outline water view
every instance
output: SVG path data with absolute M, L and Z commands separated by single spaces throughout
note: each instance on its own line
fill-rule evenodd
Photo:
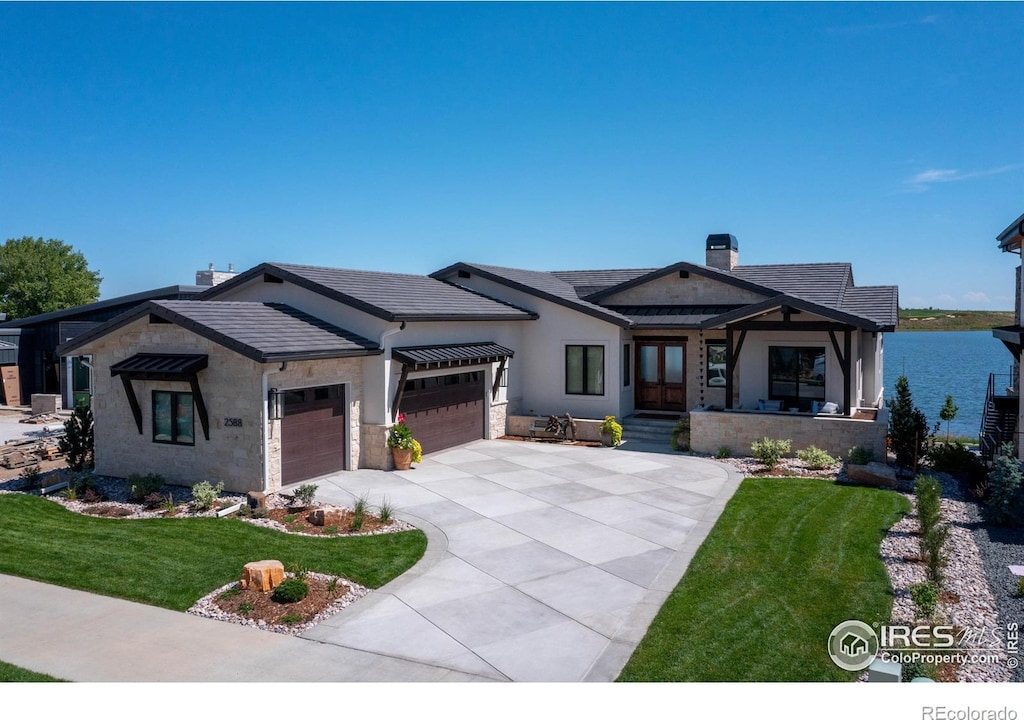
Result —
M 1013 357 L 1003 344 L 992 336 L 991 331 L 967 331 L 957 332 L 923 331 L 886 334 L 884 342 L 884 382 L 886 399 L 893 397 L 896 379 L 901 373 L 907 376 L 915 405 L 923 411 L 932 425 L 939 420 L 939 413 L 947 394 L 952 395 L 960 411 L 949 427 L 952 434 L 976 438 L 979 430 L 989 373 L 996 373 L 997 391 L 1009 385 Z M 945 434 L 945 422 L 940 433 Z

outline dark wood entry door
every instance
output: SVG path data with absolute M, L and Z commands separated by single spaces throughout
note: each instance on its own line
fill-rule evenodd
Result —
M 636 342 L 636 351 L 637 393 L 634 404 L 637 409 L 658 410 L 685 411 L 685 342 Z

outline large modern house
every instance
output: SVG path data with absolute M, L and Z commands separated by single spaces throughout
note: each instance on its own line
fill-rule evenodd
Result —
M 993 329 L 993 335 L 1005 344 L 1012 357 L 1012 370 L 1008 376 L 990 375 L 980 436 L 982 454 L 991 459 L 1003 443 L 1012 443 L 1016 448 L 1018 457 L 1024 460 L 1024 445 L 1020 441 L 1020 428 L 1024 426 L 1024 418 L 1020 417 L 1022 409 L 1020 401 L 1020 366 L 1024 334 L 1022 326 L 1022 268 L 1019 262 L 1016 271 L 1015 317 L 1013 325 Z M 1024 235 L 1024 214 L 998 235 L 997 240 L 1000 250 L 1020 256 Z
M 854 445 L 868 445 L 883 453 L 886 421 L 882 382 L 883 334 L 896 329 L 897 287 L 857 287 L 849 263 L 742 266 L 735 236 L 713 235 L 707 237 L 705 264 L 682 262 L 659 268 L 543 272 L 461 262 L 425 276 L 267 263 L 238 274 L 189 301 L 152 300 L 62 344 L 61 355 L 88 358 L 93 369 L 97 472 L 118 476 L 157 471 L 174 482 L 223 481 L 230 491 L 266 490 L 342 469 L 391 467 L 385 435 L 401 412 L 426 453 L 478 439 L 504 436 L 515 418 L 570 414 L 580 419 L 690 413 L 693 449 L 709 453 L 730 443 L 737 452 L 765 434 L 793 439 L 796 448 L 814 444 L 844 455 Z

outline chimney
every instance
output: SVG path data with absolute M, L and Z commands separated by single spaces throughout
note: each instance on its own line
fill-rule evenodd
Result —
M 199 286 L 204 286 L 209 287 L 214 286 L 229 279 L 237 274 L 234 270 L 233 264 L 229 264 L 228 271 L 216 271 L 214 263 L 210 263 L 208 270 L 197 270 L 195 284 Z
M 724 271 L 730 271 L 738 265 L 738 241 L 732 234 L 709 234 L 706 241 L 706 265 Z

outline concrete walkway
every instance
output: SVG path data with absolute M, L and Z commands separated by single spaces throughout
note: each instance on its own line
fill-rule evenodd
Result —
M 297 639 L 141 605 L 0 576 L 0 603 L 6 620 L 0 624 L 0 659 L 72 680 L 287 681 L 428 681 L 433 680 L 610 681 L 616 677 L 740 482 L 740 474 L 725 465 L 637 446 L 615 450 L 503 441 L 481 441 L 430 456 L 411 471 L 387 472 L 362 470 L 319 478 L 318 500 L 342 504 L 364 495 L 372 505 L 387 499 L 402 517 L 424 529 L 430 539 L 426 556 L 412 570 Z

